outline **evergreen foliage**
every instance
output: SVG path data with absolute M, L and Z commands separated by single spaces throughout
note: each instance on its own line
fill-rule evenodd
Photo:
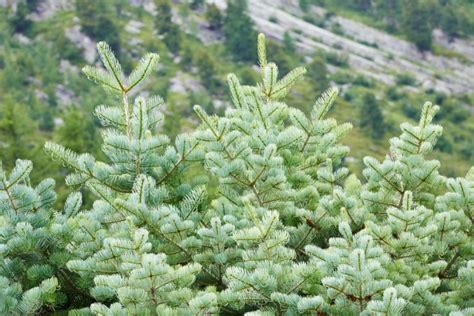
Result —
M 35 125 L 34 124 L 28 115 L 25 115 L 26 111 L 25 107 L 21 104 L 16 103 L 11 97 L 6 96 L 3 101 L 2 107 L 0 110 L 0 132 L 4 143 L 2 147 L 2 156 L 5 161 L 5 165 L 12 168 L 17 157 L 28 157 L 28 152 L 27 148 L 31 149 L 32 141 L 28 134 L 28 128 Z
M 155 27 L 157 30 L 158 34 L 162 36 L 164 42 L 170 51 L 174 53 L 178 52 L 180 48 L 181 38 L 181 33 L 179 27 L 172 20 L 172 13 L 171 2 L 168 0 L 156 0 L 155 3 L 157 7 L 157 17 L 154 22 L 155 22 Z
M 234 55 L 234 57 L 237 61 L 254 62 L 254 49 L 256 45 L 256 33 L 253 22 L 247 14 L 247 0 L 230 0 L 227 4 L 225 15 L 223 22 L 223 32 L 225 36 L 225 46 L 228 52 Z
M 404 18 L 403 23 L 407 36 L 410 41 L 414 42 L 418 49 L 422 51 L 426 51 L 431 49 L 432 41 L 432 29 L 431 22 L 429 16 L 430 4 L 425 1 L 405 1 L 402 6 L 405 11 L 403 16 Z
M 55 182 L 51 179 L 45 179 L 35 187 L 31 185 L 29 177 L 32 170 L 32 162 L 24 160 L 17 160 L 14 169 L 9 173 L 0 167 L 0 281 L 1 285 L 0 306 L 0 313 L 4 315 L 27 315 L 39 313 L 49 310 L 81 298 L 86 301 L 84 293 L 74 285 L 81 282 L 65 266 L 72 255 L 67 251 L 66 246 L 70 239 L 69 218 L 77 212 L 81 204 L 81 195 L 77 193 L 71 194 L 65 204 L 64 211 L 60 213 L 52 208 L 56 198 L 54 188 Z
M 370 134 L 373 139 L 378 139 L 382 138 L 385 132 L 386 127 L 384 122 L 384 118 L 379 104 L 374 94 L 368 93 L 363 96 L 359 114 L 360 118 L 359 123 L 362 128 L 367 128 L 370 130 Z
M 113 8 L 107 1 L 101 0 L 82 0 L 76 3 L 76 9 L 81 25 L 81 29 L 83 32 L 97 41 L 107 41 L 114 51 L 119 55 L 121 46 L 119 34 L 120 32 L 118 28 L 114 23 L 113 16 L 117 13 L 113 12 Z
M 71 193 L 60 212 L 54 209 L 54 182 L 48 179 L 33 187 L 28 178 L 33 164 L 20 159 L 10 173 L 0 169 L 0 305 L 4 314 L 39 314 L 64 309 L 75 315 L 202 315 L 217 314 L 278 315 L 366 315 L 471 314 L 474 307 L 472 281 L 474 276 L 472 222 L 474 215 L 474 168 L 463 178 L 447 178 L 439 174 L 440 162 L 428 158 L 443 130 L 432 121 L 439 108 L 427 102 L 424 106 L 418 124 L 403 123 L 401 136 L 390 140 L 390 151 L 382 161 L 369 157 L 364 159 L 364 184 L 344 166 L 349 149 L 340 142 L 352 127 L 349 123 L 339 124 L 327 115 L 337 96 L 338 88 L 328 88 L 314 103 L 308 115 L 283 102 L 306 71 L 302 66 L 280 76 L 277 64 L 268 61 L 264 34 L 258 38 L 259 81 L 254 86 L 242 85 L 234 73 L 227 78 L 233 105 L 223 116 L 209 115 L 198 104 L 193 108 L 202 123 L 195 132 L 177 135 L 174 140 L 158 132 L 163 123 L 162 109 L 164 102 L 160 97 L 140 95 L 138 87 L 156 68 L 159 57 L 155 54 L 146 54 L 127 77 L 109 45 L 101 41 L 97 46 L 104 68 L 87 66 L 82 70 L 87 77 L 101 86 L 113 99 L 116 106 L 98 105 L 95 114 L 104 127 L 102 132 L 104 160 L 48 141 L 45 151 L 72 171 L 65 179 L 68 185 L 91 193 L 96 199 L 89 209 L 83 208 L 81 193 Z M 212 181 L 218 182 L 216 191 L 212 191 Z
M 222 28 L 223 24 L 223 16 L 218 7 L 213 3 L 206 5 L 206 13 L 205 15 L 208 22 L 211 30 L 219 30 Z
M 329 83 L 328 72 L 325 62 L 319 56 L 315 56 L 311 62 L 307 66 L 308 76 L 311 81 L 311 84 L 316 93 L 320 94 L 324 91 L 329 87 Z
M 432 49 L 431 43 L 433 30 L 437 28 L 442 30 L 450 39 L 472 36 L 474 33 L 474 3 L 469 0 L 459 0 L 455 1 L 447 0 L 440 1 L 434 0 L 300 0 L 299 5 L 303 12 L 307 12 L 311 4 L 325 7 L 332 12 L 349 14 L 360 18 L 377 28 L 401 35 L 416 44 L 419 49 L 423 51 Z

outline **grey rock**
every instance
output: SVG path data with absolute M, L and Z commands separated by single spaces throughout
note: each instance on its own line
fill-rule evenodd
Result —
M 455 45 L 446 42 L 446 38 L 435 32 L 435 41 L 452 50 L 458 50 L 468 62 L 464 63 L 456 58 L 450 58 L 443 56 L 437 56 L 429 52 L 420 53 L 413 44 L 358 22 L 337 16 L 331 19 L 330 23 L 338 23 L 343 33 L 342 36 L 302 20 L 303 13 L 298 6 L 298 1 L 290 0 L 249 0 L 249 14 L 254 21 L 258 30 L 263 32 L 273 39 L 281 41 L 285 32 L 289 32 L 295 40 L 297 48 L 303 52 L 311 54 L 316 50 L 347 54 L 350 66 L 356 71 L 367 75 L 387 84 L 394 84 L 394 75 L 401 73 L 411 73 L 418 82 L 431 82 L 427 85 L 441 92 L 460 94 L 472 91 L 474 84 L 474 46 L 470 40 L 456 40 Z M 207 3 L 215 3 L 221 10 L 226 8 L 226 0 L 208 0 Z M 325 9 L 313 6 L 311 14 L 324 16 Z M 269 22 L 270 17 L 276 18 L 277 23 Z M 378 47 L 373 47 L 370 43 L 376 43 Z
M 65 30 L 65 34 L 68 39 L 78 47 L 82 49 L 84 58 L 89 64 L 94 63 L 97 56 L 95 44 L 91 39 L 80 31 L 80 25 L 76 25 L 72 27 Z

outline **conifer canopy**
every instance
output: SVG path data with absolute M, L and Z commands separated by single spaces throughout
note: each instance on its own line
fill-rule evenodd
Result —
M 440 163 L 429 157 L 443 129 L 432 121 L 440 108 L 430 103 L 423 105 L 419 123 L 401 123 L 401 135 L 390 140 L 390 148 L 384 159 L 364 158 L 363 180 L 351 173 L 344 163 L 350 149 L 341 140 L 353 127 L 348 123 L 339 123 L 327 115 L 337 98 L 338 88 L 329 88 L 315 102 L 309 114 L 285 103 L 285 98 L 307 71 L 301 66 L 284 75 L 266 53 L 265 35 L 259 34 L 257 51 L 260 79 L 254 86 L 243 85 L 234 73 L 227 78 L 232 104 L 222 116 L 210 115 L 198 105 L 193 107 L 200 123 L 196 130 L 170 139 L 162 130 L 164 100 L 158 96 L 142 96 L 136 88 L 157 69 L 158 54 L 146 54 L 130 74 L 126 74 L 109 46 L 101 41 L 97 46 L 104 68 L 85 66 L 83 73 L 116 99 L 113 105 L 97 105 L 94 113 L 102 124 L 102 150 L 106 159 L 102 161 L 86 153 L 77 153 L 56 143 L 46 142 L 45 151 L 70 170 L 65 182 L 75 190 L 60 208 L 56 202 L 55 182 L 48 178 L 35 185 L 28 179 L 33 167 L 31 162 L 19 159 L 12 170 L 0 169 L 0 315 L 29 315 L 68 311 L 73 315 L 430 315 L 472 315 L 474 311 L 474 268 L 472 223 L 474 218 L 474 167 L 464 178 L 450 178 L 439 174 Z M 83 206 L 82 194 L 86 190 L 95 198 L 90 207 Z

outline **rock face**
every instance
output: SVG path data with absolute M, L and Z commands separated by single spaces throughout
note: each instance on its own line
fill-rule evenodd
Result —
M 297 48 L 309 54 L 317 50 L 346 54 L 350 65 L 355 70 L 388 84 L 393 84 L 397 75 L 403 73 L 410 73 L 420 83 L 423 88 L 432 88 L 441 92 L 459 94 L 471 92 L 474 85 L 474 41 L 455 40 L 452 44 L 438 31 L 433 35 L 436 44 L 463 56 L 463 62 L 458 59 L 435 55 L 429 52 L 423 53 L 419 52 L 413 44 L 358 22 L 337 16 L 330 18 L 329 24 L 338 24 L 341 35 L 336 34 L 327 29 L 308 23 L 302 19 L 303 13 L 298 6 L 298 1 L 290 0 L 248 0 L 249 14 L 254 21 L 258 30 L 277 40 L 282 40 L 284 33 L 289 32 L 295 40 Z M 309 15 L 318 15 L 323 17 L 325 12 L 322 8 L 312 7 Z M 226 0 L 207 0 L 208 3 L 215 3 L 219 8 L 224 9 L 226 5 Z
M 89 37 L 82 33 L 80 29 L 80 25 L 76 25 L 72 27 L 65 29 L 65 34 L 68 39 L 78 47 L 83 50 L 84 58 L 89 64 L 94 63 L 96 59 L 96 49 L 95 42 L 90 39 Z
M 139 21 L 134 20 L 130 20 L 125 27 L 125 31 L 126 31 L 132 34 L 138 34 L 143 26 L 143 23 Z
M 192 78 L 181 72 L 177 72 L 175 76 L 170 80 L 170 90 L 171 92 L 182 93 L 186 93 L 190 91 L 193 92 L 197 92 L 203 89 L 203 88 L 198 81 Z

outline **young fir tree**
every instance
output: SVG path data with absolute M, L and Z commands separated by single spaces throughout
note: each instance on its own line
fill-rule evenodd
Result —
M 376 140 L 382 138 L 385 132 L 386 126 L 385 126 L 383 114 L 379 104 L 374 94 L 370 93 L 365 93 L 361 101 L 362 103 L 359 112 L 360 120 L 359 118 L 359 123 L 362 128 L 368 128 L 370 132 L 371 137 Z
M 222 27 L 223 23 L 223 16 L 220 10 L 217 6 L 216 4 L 212 3 L 206 5 L 206 11 L 205 16 L 211 30 L 220 31 Z
M 228 52 L 232 54 L 235 60 L 240 61 L 249 62 L 254 60 L 254 55 L 253 50 L 256 45 L 255 36 L 256 38 L 256 33 L 252 19 L 247 14 L 247 0 L 229 0 L 227 3 L 227 7 L 223 21 L 223 32 L 225 36 L 225 46 Z
M 277 66 L 267 60 L 264 36 L 260 34 L 257 48 L 262 79 L 254 86 L 242 86 L 234 74 L 228 80 L 234 106 L 221 117 L 207 115 L 198 105 L 194 108 L 203 125 L 193 134 L 178 135 L 174 141 L 155 132 L 163 117 L 159 110 L 163 102 L 159 97 L 135 96 L 136 88 L 156 67 L 157 54 L 147 54 L 127 78 L 106 43 L 97 45 L 105 68 L 84 67 L 84 73 L 114 96 L 120 106 L 97 106 L 95 113 L 103 124 L 103 151 L 108 161 L 98 161 L 90 154 L 78 154 L 55 143 L 46 143 L 46 151 L 74 171 L 66 179 L 67 184 L 89 190 L 97 198 L 90 209 L 82 209 L 80 193 L 71 193 L 62 212 L 54 211 L 53 181 L 47 180 L 32 188 L 28 177 L 32 163 L 19 161 L 11 173 L 0 171 L 0 305 L 2 314 L 43 314 L 59 309 L 68 309 L 74 315 L 199 315 L 219 314 L 274 315 L 469 315 L 473 313 L 474 271 L 472 226 L 474 201 L 474 168 L 464 178 L 448 179 L 438 174 L 439 162 L 426 159 L 443 130 L 432 122 L 438 107 L 426 103 L 418 125 L 402 124 L 402 135 L 391 140 L 390 152 L 382 162 L 368 156 L 364 161 L 366 184 L 362 183 L 342 165 L 348 149 L 339 142 L 351 126 L 325 117 L 337 94 L 337 88 L 330 88 L 316 102 L 309 116 L 283 102 L 284 98 L 305 72 L 304 68 L 297 68 L 279 79 Z M 219 184 L 209 204 L 204 178 L 191 176 L 200 164 Z
M 465 178 L 447 179 L 438 174 L 439 162 L 427 160 L 423 157 L 431 151 L 442 131 L 441 126 L 430 124 L 438 108 L 427 102 L 423 109 L 419 124 L 415 126 L 405 123 L 401 125 L 403 133 L 400 137 L 392 139 L 390 153 L 382 163 L 368 156 L 364 161 L 367 167 L 363 172 L 368 181 L 360 190 L 363 203 L 369 213 L 363 229 L 354 234 L 347 222 L 338 227 L 343 238 L 331 238 L 327 249 L 309 245 L 305 249 L 322 274 L 322 280 L 330 305 L 326 306 L 328 313 L 358 314 L 407 314 L 414 315 L 437 314 L 472 314 L 472 303 L 470 299 L 461 302 L 472 293 L 472 286 L 465 282 L 472 282 L 472 244 L 473 168 Z M 461 286 L 465 286 L 465 294 L 460 294 Z
M 337 142 L 351 128 L 349 124 L 338 125 L 335 120 L 324 118 L 337 94 L 337 89 L 331 88 L 317 100 L 309 118 L 297 109 L 288 107 L 282 100 L 305 72 L 305 68 L 298 68 L 279 79 L 277 65 L 267 62 L 264 36 L 260 34 L 258 52 L 262 80 L 255 86 L 242 86 L 234 74 L 229 75 L 228 80 L 235 109 L 228 109 L 224 118 L 209 117 L 199 106 L 194 108 L 203 122 L 204 130 L 198 132 L 198 137 L 206 147 L 206 168 L 219 179 L 219 194 L 208 214 L 220 224 L 225 221 L 231 234 L 227 233 L 228 245 L 236 249 L 223 256 L 219 248 L 210 251 L 207 265 L 213 266 L 220 276 L 224 270 L 224 284 L 228 287 L 222 294 L 222 303 L 236 310 L 243 311 L 260 306 L 269 313 L 295 313 L 309 311 L 320 305 L 320 298 L 312 295 L 317 287 L 318 275 L 316 267 L 305 263 L 304 246 L 313 242 L 322 243 L 341 219 L 352 216 L 359 220 L 360 214 L 356 201 L 341 188 L 349 170 L 339 166 L 348 149 Z M 301 293 L 309 294 L 305 299 Z
M 136 88 L 154 69 L 159 56 L 151 53 L 144 56 L 131 74 L 126 78 L 118 62 L 106 43 L 98 43 L 98 49 L 106 70 L 87 66 L 82 70 L 90 79 L 98 83 L 122 103 L 121 107 L 98 106 L 95 113 L 106 128 L 103 133 L 103 150 L 110 163 L 97 161 L 89 154 L 77 154 L 57 144 L 47 143 L 45 147 L 52 157 L 59 160 L 75 172 L 66 178 L 66 184 L 74 186 L 84 186 L 98 197 L 91 210 L 80 212 L 74 219 L 73 239 L 66 248 L 77 258 L 67 263 L 68 269 L 78 273 L 82 278 L 84 290 L 91 287 L 90 294 L 98 301 L 89 308 L 92 313 L 112 315 L 180 313 L 184 311 L 212 311 L 216 296 L 212 293 L 199 293 L 188 288 L 202 269 L 206 275 L 206 270 L 192 260 L 191 251 L 199 246 L 199 241 L 193 236 L 199 221 L 198 208 L 206 195 L 197 178 L 191 182 L 186 182 L 183 173 L 192 161 L 200 159 L 202 155 L 195 139 L 189 135 L 179 135 L 173 145 L 165 135 L 156 135 L 156 128 L 164 121 L 159 109 L 163 104 L 163 100 L 156 96 L 146 98 L 139 96 L 131 103 L 130 99 Z M 107 306 L 110 301 L 117 303 Z M 89 309 L 80 312 L 89 313 Z
M 77 193 L 71 194 L 65 204 L 63 213 L 52 209 L 56 198 L 54 190 L 54 180 L 46 179 L 33 188 L 30 182 L 29 176 L 32 170 L 32 162 L 23 160 L 17 160 L 14 169 L 9 173 L 0 167 L 0 313 L 4 315 L 27 315 L 47 312 L 66 304 L 73 304 L 76 298 L 87 302 L 87 294 L 78 289 L 75 284 L 81 281 L 66 268 L 66 263 L 71 259 L 71 255 L 65 248 L 71 237 L 71 233 L 68 220 L 77 212 L 81 205 L 81 196 Z
M 178 52 L 181 46 L 181 32 L 179 26 L 172 21 L 172 10 L 171 1 L 167 0 L 155 0 L 155 4 L 157 9 L 157 17 L 154 22 L 154 24 L 158 34 L 163 37 L 163 41 L 171 52 L 176 53 Z

